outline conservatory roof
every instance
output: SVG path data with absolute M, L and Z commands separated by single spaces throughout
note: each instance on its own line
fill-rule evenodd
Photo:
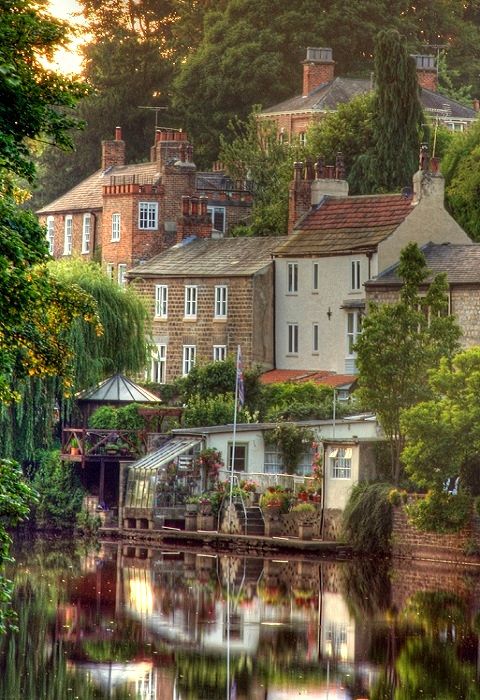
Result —
M 178 436 L 173 438 L 163 445 L 160 449 L 148 454 L 139 460 L 129 465 L 129 470 L 146 469 L 158 469 L 171 461 L 183 453 L 188 451 L 202 442 L 204 436 L 200 435 L 196 437 L 191 436 L 187 437 Z
M 160 403 L 161 399 L 149 391 L 138 385 L 123 375 L 116 374 L 111 377 L 103 381 L 95 387 L 84 391 L 78 394 L 76 398 L 80 401 L 97 402 L 107 402 L 128 403 L 132 402 L 149 403 Z

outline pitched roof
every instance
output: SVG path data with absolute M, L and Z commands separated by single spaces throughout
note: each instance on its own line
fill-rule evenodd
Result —
M 128 272 L 129 276 L 150 277 L 162 276 L 177 277 L 181 276 L 196 277 L 219 277 L 252 275 L 270 263 L 274 249 L 286 238 L 280 237 L 237 237 L 239 238 L 203 239 L 190 238 L 166 250 L 157 256 Z
M 43 214 L 65 212 L 87 209 L 101 209 L 103 205 L 102 196 L 102 186 L 110 183 L 110 177 L 122 178 L 132 181 L 134 175 L 137 182 L 157 180 L 159 176 L 157 163 L 153 162 L 144 163 L 121 166 L 112 166 L 104 171 L 98 170 L 58 198 L 39 209 L 36 214 Z
M 123 375 L 116 374 L 104 380 L 96 386 L 82 392 L 76 396 L 77 400 L 95 402 L 114 402 L 129 403 L 133 402 L 148 403 L 160 403 L 161 399 L 149 391 L 138 385 Z
M 359 95 L 368 93 L 372 91 L 372 80 L 352 78 L 337 77 L 330 81 L 316 88 L 306 96 L 299 95 L 262 110 L 261 114 L 265 115 L 286 112 L 312 112 L 335 111 L 339 105 L 348 102 Z M 420 93 L 420 99 L 422 106 L 426 112 L 442 118 L 465 119 L 473 120 L 478 116 L 474 109 L 461 104 L 446 96 L 436 92 L 421 88 Z
M 412 199 L 399 194 L 382 195 L 347 197 L 324 197 L 318 206 L 309 212 L 298 222 L 296 230 L 275 252 L 276 256 L 293 255 L 320 256 L 324 255 L 347 254 L 353 251 L 372 250 L 401 224 L 412 210 Z
M 435 275 L 441 272 L 447 273 L 447 277 L 450 284 L 480 284 L 480 244 L 453 244 L 449 243 L 441 244 L 435 244 L 431 242 L 422 247 L 428 268 L 431 272 L 424 282 L 430 282 Z M 402 282 L 398 275 L 398 262 L 378 276 L 375 280 L 371 280 L 366 283 L 366 288 L 373 288 L 387 285 L 392 286 L 400 286 Z
M 284 382 L 303 383 L 311 381 L 323 385 L 334 387 L 348 387 L 358 380 L 358 376 L 354 375 L 340 375 L 330 371 L 322 370 L 280 370 L 276 369 L 265 372 L 260 377 L 261 384 L 267 384 Z

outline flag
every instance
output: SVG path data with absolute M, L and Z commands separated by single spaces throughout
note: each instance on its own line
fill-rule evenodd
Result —
M 237 402 L 239 407 L 242 408 L 244 404 L 245 397 L 244 390 L 244 386 L 243 365 L 240 345 L 238 345 L 237 352 L 237 365 L 236 372 L 237 394 Z

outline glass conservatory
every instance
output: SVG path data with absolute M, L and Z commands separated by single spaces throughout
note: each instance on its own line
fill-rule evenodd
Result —
M 161 448 L 129 466 L 127 475 L 122 517 L 124 527 L 146 527 L 153 529 L 156 522 L 161 525 L 165 519 L 184 518 L 186 499 L 190 496 L 200 494 L 204 488 L 205 474 L 198 467 L 195 458 L 200 451 L 202 443 L 202 437 L 178 437 L 169 441 Z

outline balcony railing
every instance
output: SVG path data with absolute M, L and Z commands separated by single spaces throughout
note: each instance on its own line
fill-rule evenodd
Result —
M 63 432 L 62 447 L 62 456 L 74 461 L 83 461 L 88 458 L 108 456 L 131 460 L 136 459 L 145 454 L 147 437 L 144 431 L 126 430 L 113 430 L 84 428 L 65 428 Z

